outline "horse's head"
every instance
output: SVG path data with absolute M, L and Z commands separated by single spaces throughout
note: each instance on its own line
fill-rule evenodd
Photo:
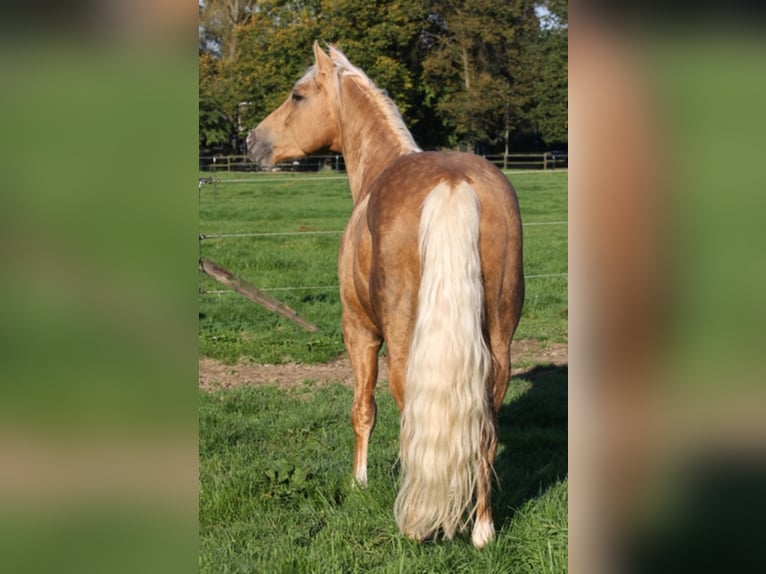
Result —
M 333 75 L 333 63 L 330 57 L 314 42 L 315 63 L 303 77 L 296 83 L 287 99 L 247 135 L 247 147 L 250 158 L 263 166 L 270 167 L 282 160 L 302 157 L 321 150 L 341 151 L 339 122 L 337 121 L 336 84 Z

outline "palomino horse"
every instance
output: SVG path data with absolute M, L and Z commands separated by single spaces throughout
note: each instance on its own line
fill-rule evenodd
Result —
M 395 505 L 396 520 L 402 533 L 419 541 L 442 532 L 449 539 L 473 519 L 472 542 L 480 548 L 494 537 L 490 498 L 492 469 L 497 444 L 496 416 L 510 381 L 510 342 L 518 322 L 523 301 L 522 236 L 517 197 L 506 177 L 489 162 L 471 154 L 420 151 L 392 101 L 339 51 L 331 46 L 328 55 L 314 42 L 315 63 L 295 85 L 286 101 L 249 133 L 247 140 L 250 157 L 264 166 L 328 149 L 344 155 L 354 207 L 341 242 L 338 263 L 344 339 L 355 377 L 352 422 L 355 435 L 354 476 L 360 485 L 367 482 L 368 441 L 377 416 L 374 395 L 378 372 L 378 351 L 386 342 L 390 390 L 401 411 L 400 455 L 402 479 Z

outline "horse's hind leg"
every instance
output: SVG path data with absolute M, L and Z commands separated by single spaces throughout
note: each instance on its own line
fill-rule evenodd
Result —
M 472 532 L 472 541 L 475 546 L 480 548 L 493 539 L 495 534 L 491 506 L 492 466 L 494 462 L 497 446 L 497 431 L 491 440 L 486 440 L 486 456 L 483 461 L 477 487 L 477 506 L 475 520 Z M 506 333 L 498 332 L 496 327 L 490 342 L 493 359 L 493 368 L 491 385 L 488 389 L 489 407 L 492 411 L 492 419 L 497 427 L 497 416 L 508 388 L 510 376 L 510 357 L 508 341 L 511 337 Z
M 353 474 L 355 481 L 362 485 L 367 484 L 367 460 L 369 439 L 375 423 L 376 407 L 374 396 L 378 372 L 378 353 L 383 340 L 373 327 L 366 325 L 355 317 L 344 314 L 343 323 L 344 338 L 354 376 L 354 393 L 351 416 L 355 439 Z
M 492 516 L 491 503 L 491 495 L 492 467 L 496 451 L 497 443 L 496 433 L 494 432 L 490 442 L 485 436 L 484 440 L 488 442 L 487 447 L 487 455 L 482 461 L 478 479 L 476 494 L 477 494 L 477 504 L 475 520 L 472 531 L 471 539 L 475 547 L 482 548 L 495 537 L 495 530 Z

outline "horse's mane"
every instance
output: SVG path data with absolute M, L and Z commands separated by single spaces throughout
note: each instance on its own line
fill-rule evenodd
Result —
M 346 56 L 339 49 L 329 45 L 329 56 L 335 67 L 335 79 L 337 83 L 338 93 L 342 95 L 341 85 L 341 77 L 353 77 L 363 87 L 373 103 L 380 111 L 385 119 L 398 135 L 406 148 L 413 152 L 421 151 L 405 124 L 397 107 L 384 90 L 379 89 L 374 83 L 362 70 L 350 63 Z

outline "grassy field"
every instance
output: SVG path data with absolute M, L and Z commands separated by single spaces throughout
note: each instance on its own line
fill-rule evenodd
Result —
M 369 485 L 366 489 L 350 488 L 353 435 L 349 421 L 352 389 L 340 383 L 308 381 L 296 388 L 243 387 L 200 394 L 200 515 L 200 572 L 344 573 L 349 572 L 469 572 L 558 573 L 567 571 L 567 367 L 534 365 L 513 379 L 500 414 L 500 430 L 493 506 L 498 539 L 482 551 L 474 550 L 467 534 L 448 542 L 413 543 L 399 535 L 392 514 L 397 483 L 398 411 L 383 380 L 377 389 L 378 422 L 370 444 Z M 308 231 L 341 231 L 351 208 L 346 180 L 323 175 L 307 181 L 304 174 L 218 174 L 236 179 L 257 177 L 259 181 L 204 186 L 200 193 L 200 233 L 298 233 L 286 236 L 215 238 L 203 240 L 201 253 L 261 288 L 290 288 L 271 292 L 321 328 L 314 335 L 234 294 L 200 294 L 200 354 L 231 363 L 241 358 L 254 362 L 324 362 L 343 353 L 335 262 L 340 233 L 310 235 Z M 519 173 L 511 176 L 520 198 L 524 220 L 527 298 L 517 338 L 567 342 L 566 277 L 533 277 L 567 271 L 567 225 L 528 225 L 567 220 L 566 173 Z M 200 286 L 210 291 L 224 288 L 201 275 Z
M 201 355 L 232 363 L 241 357 L 256 363 L 325 362 L 343 353 L 336 261 L 340 235 L 352 208 L 347 179 L 330 174 L 254 174 L 218 173 L 217 178 L 257 180 L 203 186 L 200 191 L 200 232 L 210 236 L 220 234 L 246 234 L 242 236 L 204 239 L 201 243 L 201 256 L 212 260 L 261 289 L 275 289 L 271 293 L 321 329 L 318 333 L 303 332 L 288 320 L 263 309 L 233 292 L 200 295 L 199 347 Z M 518 192 L 524 223 L 524 249 L 527 295 L 516 339 L 565 342 L 567 330 L 567 282 L 564 276 L 538 277 L 567 272 L 567 225 L 559 223 L 567 220 L 566 172 L 525 172 L 510 176 Z M 208 292 L 227 289 L 201 273 L 199 286 Z M 247 235 L 252 234 L 291 233 L 295 235 Z
M 500 413 L 500 447 L 496 465 L 498 481 L 493 502 L 498 540 L 480 552 L 473 548 L 466 534 L 451 542 L 414 543 L 400 536 L 392 516 L 397 472 L 394 467 L 398 450 L 398 411 L 384 383 L 378 390 L 378 422 L 371 441 L 368 489 L 352 489 L 349 484 L 353 435 L 348 421 L 352 390 L 342 385 L 307 386 L 289 391 L 271 387 L 248 387 L 202 396 L 200 419 L 200 566 L 201 572 L 273 572 L 289 574 L 304 572 L 430 572 L 441 573 L 464 572 L 565 572 L 567 559 L 567 514 L 566 369 L 542 369 L 515 380 Z

